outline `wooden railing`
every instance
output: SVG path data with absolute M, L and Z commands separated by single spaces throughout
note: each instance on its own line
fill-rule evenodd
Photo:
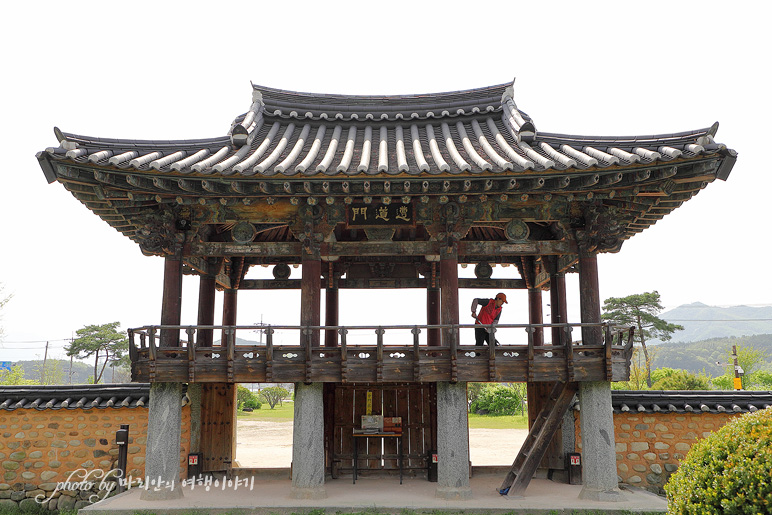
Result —
M 484 347 L 459 344 L 459 331 L 482 327 L 478 325 L 308 326 L 147 326 L 128 330 L 133 381 L 196 382 L 410 382 L 466 381 L 485 382 L 595 381 L 628 380 L 634 327 L 620 327 L 602 323 L 590 324 L 503 324 L 485 327 L 496 333 L 511 329 L 526 331 L 527 343 Z M 195 343 L 201 332 L 223 331 L 224 345 L 200 346 Z M 431 329 L 446 329 L 450 337 L 447 345 L 427 346 L 425 336 Z M 587 333 L 601 334 L 599 342 L 571 341 L 572 330 L 583 328 L 601 328 Z M 537 333 L 545 334 L 554 327 L 562 332 L 560 340 L 564 345 L 538 344 Z M 237 333 L 263 331 L 265 342 L 237 343 Z M 317 345 L 325 331 L 337 331 L 339 346 L 329 347 Z M 161 332 L 180 333 L 179 346 L 159 346 Z M 296 344 L 275 343 L 277 332 L 298 332 Z M 361 332 L 374 334 L 374 344 L 351 343 L 352 335 Z M 387 343 L 387 334 L 400 340 L 396 345 Z

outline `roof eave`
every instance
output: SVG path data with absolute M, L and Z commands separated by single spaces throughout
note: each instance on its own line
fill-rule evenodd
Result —
M 36 157 L 41 168 L 48 183 L 51 184 L 57 180 L 57 176 L 52 164 L 49 159 L 48 153 L 44 151 L 36 153 Z
M 718 169 L 716 173 L 716 177 L 721 180 L 726 181 L 728 178 L 737 160 L 737 151 L 730 149 L 726 149 L 726 151 L 722 152 L 724 156 Z

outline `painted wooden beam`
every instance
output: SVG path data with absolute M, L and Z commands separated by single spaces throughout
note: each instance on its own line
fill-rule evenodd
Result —
M 257 257 L 275 257 L 300 256 L 302 248 L 302 243 L 257 242 L 246 244 L 223 242 L 205 242 L 203 243 L 191 243 L 184 251 L 185 256 L 216 257 L 234 256 Z
M 338 279 L 338 288 L 345 289 L 365 289 L 380 288 L 384 289 L 409 288 L 423 289 L 427 287 L 427 279 L 423 278 L 370 278 L 348 279 Z M 493 279 L 459 278 L 458 283 L 460 289 L 495 289 L 499 290 L 516 289 L 526 289 L 525 281 L 521 279 Z M 246 279 L 241 281 L 239 289 L 244 290 L 301 289 L 301 280 L 295 279 L 276 280 L 272 279 Z M 322 287 L 326 287 L 326 280 L 320 279 Z
M 398 242 L 389 241 L 385 242 L 322 242 L 319 253 L 323 256 L 418 256 L 439 254 L 442 245 L 438 242 L 428 241 Z M 503 255 L 507 256 L 528 255 L 555 255 L 574 254 L 578 251 L 574 241 L 534 241 L 513 243 L 509 242 L 483 242 L 463 241 L 458 243 L 459 255 L 467 256 L 480 255 Z M 202 257 L 215 256 L 276 257 L 299 256 L 302 249 L 301 243 L 290 242 L 286 243 L 258 242 L 243 244 L 224 242 L 205 242 L 203 243 L 191 243 L 185 250 L 185 255 Z
M 512 256 L 521 255 L 525 256 L 532 255 L 561 255 L 577 253 L 578 250 L 575 242 L 562 240 L 560 241 L 546 241 L 510 242 L 481 242 L 461 241 L 458 245 L 459 249 L 458 251 L 459 255 L 507 255 Z

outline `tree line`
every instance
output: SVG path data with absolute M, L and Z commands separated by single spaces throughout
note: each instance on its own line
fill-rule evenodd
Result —
M 678 349 L 670 355 L 680 353 L 682 360 L 671 359 L 656 361 L 656 357 L 667 343 L 649 349 L 646 344 L 650 339 L 658 339 L 666 343 L 676 331 L 683 330 L 682 326 L 666 322 L 658 316 L 663 309 L 658 291 L 654 291 L 618 298 L 612 297 L 603 301 L 603 319 L 619 325 L 635 325 L 635 340 L 640 346 L 634 350 L 629 381 L 613 383 L 614 389 L 688 390 L 733 389 L 734 359 L 732 347 L 737 348 L 737 359 L 742 372 L 741 379 L 743 389 L 772 390 L 772 370 L 765 370 L 768 363 L 768 351 L 745 342 L 738 344 L 738 338 L 724 338 L 721 345 L 713 346 L 709 359 L 716 365 L 710 367 L 711 373 L 704 365 L 701 370 L 693 366 L 700 361 L 693 351 L 706 348 L 698 342 L 691 345 L 690 350 L 685 350 L 685 343 L 667 347 L 671 350 Z M 689 364 L 690 368 L 675 368 L 672 363 Z M 657 367 L 655 363 L 671 365 Z
M 64 349 L 67 356 L 77 359 L 94 359 L 92 372 L 85 382 L 95 384 L 115 381 L 116 371 L 120 382 L 130 379 L 130 363 L 128 353 L 128 337 L 119 330 L 119 321 L 100 325 L 88 325 L 76 331 L 77 336 Z M 71 369 L 65 372 L 66 360 L 46 359 L 38 362 L 19 362 L 13 365 L 10 370 L 0 370 L 0 385 L 65 384 L 71 382 Z M 78 372 L 84 364 L 78 362 L 75 367 Z M 109 377 L 106 372 L 109 366 L 111 373 Z M 82 382 L 76 379 L 75 383 Z

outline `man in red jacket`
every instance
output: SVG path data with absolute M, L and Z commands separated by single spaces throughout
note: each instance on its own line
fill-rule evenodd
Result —
M 497 293 L 494 299 L 475 298 L 471 304 L 472 317 L 477 321 L 474 323 L 485 325 L 498 324 L 501 313 L 503 304 L 508 303 L 504 293 Z M 478 347 L 487 344 L 491 345 L 495 344 L 495 339 L 489 328 L 475 328 L 475 340 Z M 478 315 L 477 310 L 478 306 L 482 306 Z

